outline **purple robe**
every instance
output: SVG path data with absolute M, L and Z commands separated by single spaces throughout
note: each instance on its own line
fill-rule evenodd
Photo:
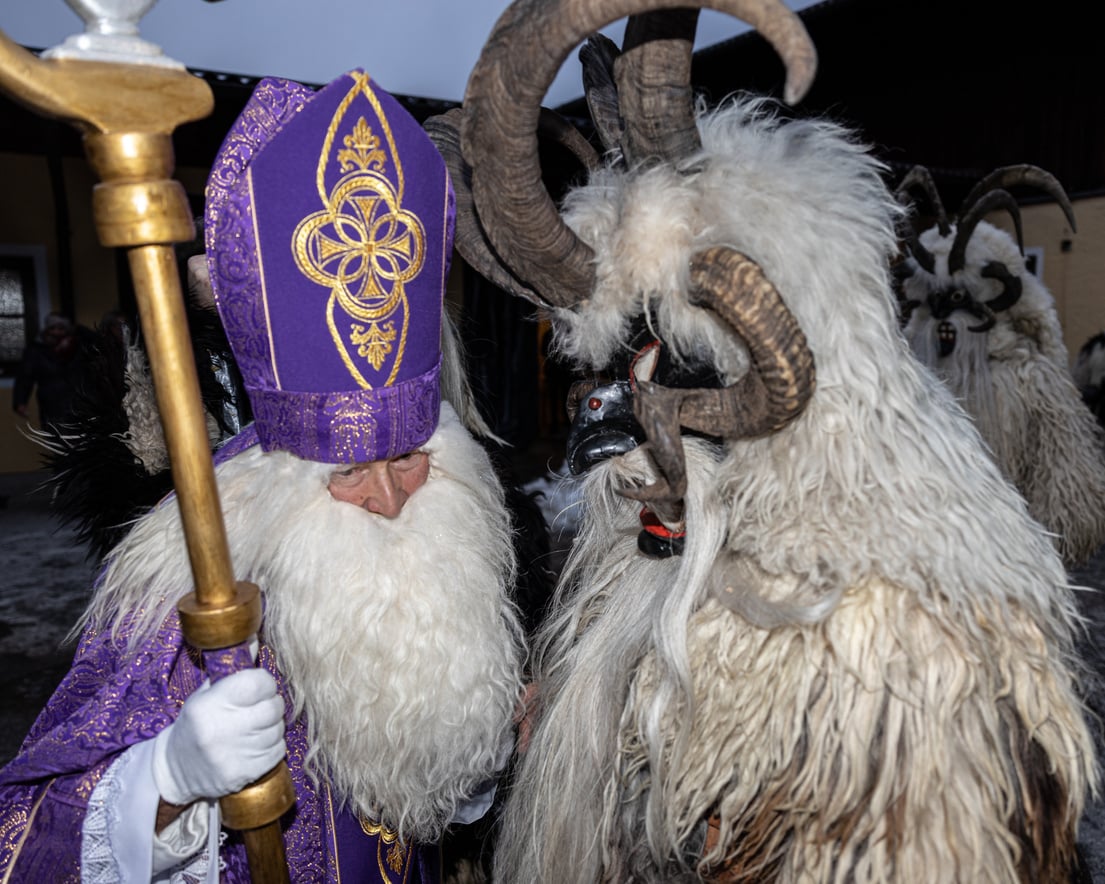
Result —
M 80 641 L 73 665 L 28 734 L 17 757 L 0 772 L 0 880 L 61 883 L 80 882 L 81 832 L 89 798 L 106 769 L 128 747 L 152 738 L 175 719 L 184 701 L 207 677 L 197 654 L 184 643 L 175 612 L 140 652 L 125 657 L 120 653 L 126 634 L 117 643 L 107 634 L 87 629 Z M 440 880 L 440 857 L 437 845 L 415 846 L 411 849 L 386 843 L 381 835 L 367 835 L 354 815 L 339 811 L 326 785 L 314 786 L 302 765 L 307 750 L 305 721 L 286 720 L 287 761 L 296 791 L 296 804 L 282 820 L 291 882 L 403 882 L 429 884 Z M 249 881 L 248 862 L 239 837 L 231 831 L 220 854 L 226 865 L 220 879 L 228 884 Z M 262 645 L 258 662 L 275 676 L 290 715 L 292 706 L 270 649 Z

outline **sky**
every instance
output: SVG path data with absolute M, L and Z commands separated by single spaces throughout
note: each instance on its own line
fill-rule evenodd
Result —
M 507 4 L 506 0 L 233 0 L 210 3 L 199 0 L 159 0 L 141 21 L 141 36 L 161 47 L 167 55 L 193 68 L 252 76 L 279 76 L 310 83 L 327 83 L 351 68 L 361 67 L 392 93 L 459 101 L 463 96 L 466 80 L 492 27 Z M 1 0 L 0 27 L 15 43 L 34 48 L 50 48 L 83 29 L 82 19 L 62 0 Z M 745 32 L 748 27 L 735 19 L 707 10 L 700 17 L 697 49 Z M 573 52 L 550 88 L 544 104 L 555 107 L 582 94 L 578 61 Z M 620 44 L 624 22 L 603 30 Z M 789 7 L 798 11 L 816 0 L 786 0 Z

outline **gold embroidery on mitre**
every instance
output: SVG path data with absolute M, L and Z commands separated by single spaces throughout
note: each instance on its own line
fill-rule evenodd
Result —
M 394 383 L 404 356 L 409 310 L 404 286 L 421 271 L 425 259 L 426 233 L 418 216 L 402 207 L 403 171 L 387 119 L 364 74 L 360 74 L 333 116 L 324 141 L 316 181 L 324 208 L 303 218 L 293 234 L 292 247 L 297 266 L 305 276 L 331 292 L 326 307 L 326 322 L 344 365 L 361 388 L 373 389 L 361 371 L 369 365 L 377 372 L 391 359 L 385 387 Z M 366 97 L 380 122 L 383 142 L 362 115 L 333 156 L 342 175 L 327 193 L 325 173 L 340 124 L 355 97 Z M 396 187 L 382 173 L 389 153 L 394 161 Z M 401 323 L 396 344 L 395 320 Z
M 393 322 L 384 323 L 382 327 L 378 323 L 372 322 L 367 327 L 353 323 L 351 340 L 357 347 L 358 355 L 365 357 L 377 371 L 391 349 L 390 345 L 396 335 Z
M 347 149 L 338 152 L 338 161 L 342 172 L 353 171 L 354 164 L 363 171 L 371 168 L 382 169 L 386 159 L 385 152 L 379 149 L 380 139 L 374 133 L 362 115 L 354 127 L 353 132 L 342 139 Z
M 331 419 L 329 436 L 332 453 L 347 459 L 354 457 L 358 452 L 375 449 L 378 423 L 374 407 L 369 403 L 368 402 L 347 403 L 341 406 Z

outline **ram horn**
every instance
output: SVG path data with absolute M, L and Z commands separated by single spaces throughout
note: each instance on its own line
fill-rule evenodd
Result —
M 912 200 L 908 199 L 915 188 L 920 190 L 927 198 L 931 209 L 935 212 L 938 228 L 941 236 L 947 236 L 951 230 L 945 209 L 931 174 L 927 168 L 921 165 L 914 165 L 901 180 L 895 192 L 895 196 L 899 203 L 906 205 Z
M 673 9 L 630 17 L 627 24 L 621 53 L 614 62 L 614 73 L 625 130 L 622 145 L 627 164 L 632 165 L 660 161 L 677 161 L 697 151 L 701 145 L 695 117 L 691 73 L 694 38 L 699 14 L 698 9 Z
M 549 306 L 538 294 L 515 276 L 493 252 L 480 225 L 471 194 L 470 170 L 461 153 L 459 141 L 459 128 L 462 109 L 455 108 L 443 114 L 426 119 L 424 129 L 444 158 L 453 185 L 456 202 L 456 234 L 455 247 L 467 263 L 494 285 L 509 293 L 542 307 Z M 599 161 L 597 153 L 579 131 L 560 115 L 543 107 L 539 119 L 539 130 L 543 138 L 564 146 L 589 170 L 597 168 Z
M 1072 230 L 1076 232 L 1076 225 L 1072 205 L 1063 187 L 1055 177 L 1042 168 L 1029 164 L 1021 164 L 998 168 L 982 179 L 974 186 L 965 198 L 960 209 L 961 215 L 986 193 L 996 189 L 1008 190 L 1016 186 L 1030 186 L 1043 191 L 1054 198 L 1059 203 Z
M 909 253 L 921 267 L 930 274 L 935 274 L 935 257 L 925 247 L 921 245 L 918 234 L 911 230 L 908 235 L 907 240 L 907 248 Z
M 964 268 L 967 245 L 978 223 L 989 213 L 1002 208 L 1008 210 L 1013 220 L 1018 246 L 1023 254 L 1023 229 L 1018 205 L 1012 196 L 1005 190 L 993 189 L 975 200 L 958 220 L 954 242 L 948 256 L 948 273 L 952 274 Z
M 713 310 L 747 346 L 751 363 L 749 370 L 737 383 L 722 389 L 679 389 L 638 381 L 634 405 L 635 413 L 648 438 L 648 448 L 661 474 L 656 483 L 625 493 L 636 500 L 669 502 L 682 499 L 687 483 L 681 436 L 682 428 L 730 439 L 753 438 L 779 431 L 803 412 L 815 389 L 814 358 L 801 327 L 757 262 L 728 247 L 713 247 L 695 255 L 691 262 L 690 303 Z
M 470 76 L 464 101 L 465 112 L 461 126 L 461 147 L 472 170 L 472 192 L 482 225 L 494 250 L 514 274 L 556 307 L 569 307 L 590 296 L 594 281 L 593 250 L 567 227 L 542 182 L 536 142 L 537 120 L 541 100 L 569 52 L 593 32 L 622 17 L 664 9 L 671 0 L 517 0 L 501 15 Z M 709 6 L 749 22 L 777 49 L 787 67 L 786 101 L 795 102 L 807 91 L 816 67 L 816 52 L 799 18 L 777 0 L 700 0 L 679 5 L 698 8 Z
M 1007 310 L 1011 307 L 1020 299 L 1023 287 L 1021 278 L 1013 273 L 1002 263 L 995 261 L 990 261 L 982 270 L 980 276 L 995 279 L 1002 283 L 1002 291 L 995 297 L 985 302 L 985 306 L 991 311 L 996 312 Z

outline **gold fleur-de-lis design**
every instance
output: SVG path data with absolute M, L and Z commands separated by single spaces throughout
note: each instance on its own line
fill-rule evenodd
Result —
M 379 370 L 386 357 L 392 350 L 391 344 L 396 338 L 394 323 L 389 322 L 381 325 L 372 321 L 367 327 L 359 324 L 353 324 L 351 334 L 351 341 L 357 348 L 358 355 L 367 358 L 374 369 Z
M 371 127 L 362 115 L 358 120 L 351 133 L 342 138 L 347 149 L 338 151 L 337 160 L 343 173 L 353 171 L 355 167 L 365 171 L 371 168 L 382 169 L 386 160 L 386 154 L 380 147 L 380 138 L 374 134 Z
M 397 832 L 368 819 L 363 816 L 358 815 L 360 826 L 366 835 L 379 838 L 383 845 L 387 845 L 388 849 L 384 855 L 383 859 L 393 874 L 397 875 L 403 872 L 406 862 L 406 847 L 399 841 Z M 380 845 L 377 849 L 377 857 L 378 867 L 382 878 L 390 880 L 380 859 Z
M 405 863 L 405 851 L 401 843 L 395 842 L 388 851 L 386 857 L 388 865 L 393 873 L 398 873 L 402 871 Z

